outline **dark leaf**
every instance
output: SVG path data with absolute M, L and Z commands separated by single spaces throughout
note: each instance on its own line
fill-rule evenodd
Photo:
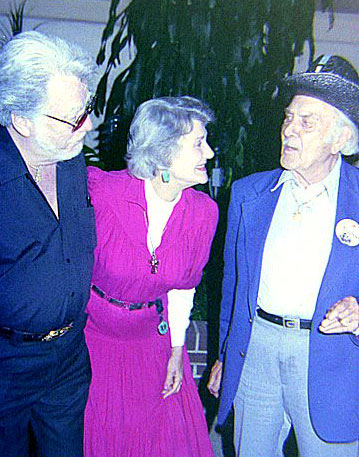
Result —
M 107 84 L 109 73 L 105 73 L 100 80 L 100 81 L 98 85 L 96 93 L 97 95 L 96 100 L 95 111 L 95 115 L 98 116 L 104 112 L 105 104 L 106 100 Z

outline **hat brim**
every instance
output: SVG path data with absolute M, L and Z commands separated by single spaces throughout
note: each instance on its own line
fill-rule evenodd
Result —
M 337 108 L 353 121 L 359 129 L 359 85 L 356 84 L 335 74 L 321 72 L 323 73 L 301 73 L 295 74 L 284 79 L 284 91 L 291 97 L 301 94 L 311 96 L 319 99 Z

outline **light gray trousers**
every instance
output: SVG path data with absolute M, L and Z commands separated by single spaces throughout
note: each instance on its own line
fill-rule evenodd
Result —
M 359 446 L 358 442 L 346 444 L 330 444 L 323 441 L 316 435 L 311 424 L 309 413 L 307 393 L 308 365 L 309 330 L 288 329 L 266 321 L 256 315 L 254 320 L 251 338 L 234 404 L 235 422 L 235 445 L 238 457 L 279 457 L 283 455 L 282 450 L 284 442 L 292 424 L 295 431 L 300 457 L 359 457 Z

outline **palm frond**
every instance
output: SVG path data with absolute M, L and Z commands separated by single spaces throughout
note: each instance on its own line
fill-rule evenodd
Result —
M 15 4 L 11 7 L 10 11 L 7 15 L 7 24 L 2 23 L 0 33 L 0 45 L 5 43 L 14 36 L 19 33 L 23 31 L 23 26 L 24 12 L 27 0 L 22 0 L 19 4 Z

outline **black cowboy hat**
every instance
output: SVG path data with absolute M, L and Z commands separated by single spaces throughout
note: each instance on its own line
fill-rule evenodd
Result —
M 335 107 L 341 111 L 359 127 L 359 78 L 358 74 L 352 65 L 346 60 L 339 56 L 322 55 L 311 64 L 306 72 L 294 74 L 284 79 L 284 90 L 291 98 L 296 95 L 307 95 L 321 100 Z

